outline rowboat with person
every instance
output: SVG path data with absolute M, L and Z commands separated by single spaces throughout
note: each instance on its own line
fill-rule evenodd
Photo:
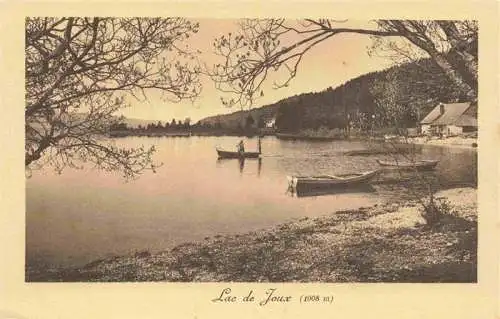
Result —
M 261 151 L 261 139 L 259 135 L 258 142 L 258 148 L 257 152 L 249 152 L 245 150 L 244 143 L 242 139 L 237 145 L 237 151 L 230 151 L 221 149 L 217 147 L 216 148 L 217 153 L 219 158 L 235 159 L 250 158 L 259 158 L 262 152 Z

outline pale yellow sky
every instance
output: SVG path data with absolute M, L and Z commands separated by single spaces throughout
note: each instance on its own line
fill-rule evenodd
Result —
M 346 33 L 337 35 L 319 44 L 306 54 L 301 62 L 297 76 L 288 87 L 276 90 L 272 88 L 272 81 L 277 75 L 270 77 L 264 86 L 264 96 L 256 101 L 253 107 L 259 107 L 296 94 L 321 91 L 331 86 L 335 87 L 353 78 L 366 73 L 387 68 L 392 62 L 384 58 L 376 57 L 369 57 L 367 49 L 372 41 L 368 36 L 364 35 Z M 131 100 L 132 106 L 122 112 L 126 117 L 158 121 L 171 121 L 172 118 L 181 119 L 188 117 L 194 122 L 208 116 L 239 111 L 238 107 L 228 108 L 223 106 L 220 102 L 221 92 L 216 90 L 213 83 L 207 78 L 202 78 L 203 89 L 201 95 L 193 104 L 189 101 L 174 103 L 160 100 L 160 93 L 150 91 L 147 95 L 148 101 L 142 102 Z M 189 44 L 192 48 L 202 51 L 200 59 L 210 65 L 217 61 L 218 57 L 213 54 L 213 39 L 222 35 L 237 31 L 236 20 L 210 19 L 197 20 L 200 24 L 200 31 L 192 37 Z M 349 21 L 341 25 L 352 27 L 375 27 L 367 21 Z

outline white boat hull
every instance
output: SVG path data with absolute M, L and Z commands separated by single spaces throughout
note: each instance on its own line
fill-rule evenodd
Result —
M 287 176 L 288 182 L 290 187 L 295 188 L 303 187 L 305 188 L 326 187 L 345 186 L 356 185 L 366 183 L 378 174 L 380 170 L 376 170 L 357 174 L 352 174 L 333 176 L 328 175 L 316 176 Z

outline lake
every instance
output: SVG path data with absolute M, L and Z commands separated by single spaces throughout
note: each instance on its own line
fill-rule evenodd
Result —
M 377 156 L 342 156 L 346 151 L 366 148 L 366 143 L 346 141 L 320 142 L 287 141 L 269 137 L 262 138 L 263 159 L 231 160 L 217 160 L 215 146 L 235 150 L 240 137 L 161 137 L 157 138 L 139 137 L 129 137 L 114 140 L 117 144 L 127 146 L 156 145 L 155 161 L 164 163 L 155 173 L 147 171 L 136 180 L 125 182 L 119 175 L 90 169 L 77 170 L 67 169 L 60 175 L 49 168 L 34 172 L 26 182 L 26 266 L 79 266 L 96 259 L 138 251 L 147 250 L 152 252 L 169 249 L 183 242 L 203 240 L 207 236 L 231 234 L 256 230 L 288 221 L 294 218 L 320 216 L 338 211 L 372 205 L 399 195 L 399 190 L 389 187 L 375 186 L 375 191 L 332 194 L 321 196 L 296 197 L 287 192 L 287 175 L 329 174 L 365 171 L 378 168 Z M 435 172 L 442 187 L 474 182 L 477 175 L 477 153 L 475 149 L 462 149 L 446 147 L 424 146 L 418 156 L 440 160 Z M 246 151 L 257 149 L 257 138 L 245 138 Z

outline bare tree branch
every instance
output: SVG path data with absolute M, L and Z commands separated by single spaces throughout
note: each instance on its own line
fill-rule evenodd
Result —
M 474 83 L 477 79 L 477 75 L 470 80 L 449 57 L 450 47 L 460 51 L 466 50 L 474 40 L 470 41 L 461 47 L 452 44 L 446 37 L 447 32 L 442 25 L 436 21 L 410 20 L 375 20 L 378 28 L 370 29 L 346 27 L 339 27 L 338 23 L 342 22 L 325 19 L 306 19 L 295 22 L 283 19 L 248 19 L 240 22 L 240 29 L 238 33 L 225 35 L 215 40 L 214 44 L 215 52 L 222 57 L 223 62 L 215 65 L 207 71 L 219 90 L 233 95 L 230 101 L 222 100 L 228 107 L 238 103 L 243 107 L 251 106 L 270 70 L 284 72 L 286 78 L 280 84 L 276 84 L 275 88 L 286 86 L 296 76 L 298 67 L 308 51 L 337 34 L 350 33 L 370 36 L 375 38 L 404 39 L 412 46 L 404 50 L 391 42 L 390 48 L 404 52 L 407 59 L 412 59 L 413 55 L 410 50 L 420 50 L 420 54 L 413 61 L 418 60 L 424 54 L 434 60 L 443 71 L 454 83 L 459 91 L 472 100 L 477 99 L 477 87 Z M 466 72 L 478 73 L 474 66 L 474 55 L 458 54 L 462 62 L 471 66 Z M 473 24 L 464 24 L 460 33 L 469 34 L 468 39 L 475 38 Z
M 25 53 L 25 79 L 26 166 L 35 165 L 35 162 L 52 164 L 61 169 L 67 166 L 73 166 L 79 161 L 91 162 L 104 169 L 121 171 L 128 177 L 134 177 L 145 168 L 154 168 L 151 162 L 151 151 L 141 148 L 126 150 L 103 144 L 102 138 L 119 119 L 113 113 L 126 106 L 124 96 L 146 97 L 147 90 L 155 89 L 164 93 L 166 99 L 177 101 L 196 98 L 202 89 L 198 79 L 199 67 L 192 62 L 193 53 L 180 49 L 179 44 L 198 31 L 198 24 L 179 18 L 87 18 L 71 17 L 66 18 L 27 18 L 25 29 L 26 38 Z

